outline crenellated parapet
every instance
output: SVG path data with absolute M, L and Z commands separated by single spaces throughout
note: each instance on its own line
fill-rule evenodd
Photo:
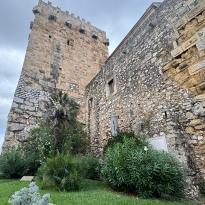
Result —
M 51 2 L 48 1 L 48 3 L 44 2 L 45 1 L 40 0 L 38 4 L 38 5 L 33 8 L 33 12 L 35 16 L 36 16 L 42 17 L 48 21 L 43 23 L 53 22 L 55 28 L 55 24 L 59 24 L 62 28 L 66 29 L 70 29 L 74 31 L 80 32 L 81 34 L 85 35 L 94 40 L 102 41 L 105 45 L 109 45 L 109 41 L 106 37 L 106 33 L 103 31 L 99 29 L 94 26 L 89 22 L 84 19 L 74 15 L 73 13 L 69 13 L 69 11 L 64 11 L 62 10 L 58 7 L 53 6 Z

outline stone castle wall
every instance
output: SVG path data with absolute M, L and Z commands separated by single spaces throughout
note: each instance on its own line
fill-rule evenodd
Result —
M 204 89 L 204 53 L 205 1 L 189 0 L 166 0 L 162 3 L 156 3 L 152 4 L 107 61 L 98 74 L 88 85 L 86 90 L 87 102 L 87 130 L 89 134 L 92 146 L 92 151 L 98 155 L 102 155 L 104 146 L 109 138 L 117 133 L 117 129 L 124 130 L 130 129 L 139 134 L 146 134 L 152 141 L 162 139 L 166 141 L 167 150 L 183 162 L 185 166 L 190 169 L 190 176 L 197 180 L 205 177 L 205 123 L 204 118 L 205 114 Z M 195 42 L 189 42 L 193 37 L 199 36 Z
M 56 88 L 65 91 L 81 105 L 81 110 L 79 116 L 80 120 L 84 122 L 85 101 L 84 96 L 85 87 L 90 80 L 97 74 L 101 66 L 106 60 L 108 55 L 108 51 L 107 47 L 109 43 L 105 33 L 84 20 L 71 14 L 62 11 L 58 8 L 52 6 L 50 2 L 47 4 L 40 0 L 38 5 L 32 10 L 35 15 L 35 20 L 31 24 L 31 31 L 24 63 L 20 79 L 16 89 L 12 106 L 8 118 L 8 124 L 3 150 L 26 140 L 27 134 L 32 127 L 36 126 L 40 119 L 46 115 L 45 103 L 48 99 L 52 91 Z

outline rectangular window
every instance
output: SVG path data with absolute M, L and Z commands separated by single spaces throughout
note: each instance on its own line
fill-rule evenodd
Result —
M 114 79 L 112 79 L 108 82 L 109 92 L 110 95 L 114 93 Z
M 53 15 L 49 15 L 48 20 L 51 21 L 56 21 L 57 19 L 57 17 Z
M 118 132 L 118 116 L 112 116 L 111 119 L 111 130 L 112 136 L 117 136 Z

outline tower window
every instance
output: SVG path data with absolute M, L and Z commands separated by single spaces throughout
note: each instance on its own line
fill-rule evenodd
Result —
M 52 21 L 56 21 L 57 19 L 57 17 L 53 15 L 49 15 L 48 20 Z
M 92 38 L 96 40 L 98 39 L 98 36 L 95 34 L 94 35 L 93 33 Z
M 74 44 L 74 40 L 73 39 L 69 39 L 68 41 L 67 39 L 67 45 L 69 46 L 73 46 Z
M 114 93 L 114 79 L 111 79 L 108 83 L 109 93 L 110 95 Z
M 67 21 L 65 22 L 65 26 L 69 27 L 67 28 L 72 28 L 72 24 Z
M 104 43 L 105 46 L 109 46 L 109 41 L 107 41 L 105 42 Z
M 53 38 L 51 37 L 53 36 L 49 35 L 49 39 Z
M 93 98 L 90 98 L 88 101 L 88 109 L 91 109 L 93 105 Z
M 33 11 L 34 15 L 39 14 L 40 14 L 39 10 L 37 9 L 33 9 Z
M 79 31 L 81 34 L 85 34 L 85 29 L 81 28 L 80 27 Z

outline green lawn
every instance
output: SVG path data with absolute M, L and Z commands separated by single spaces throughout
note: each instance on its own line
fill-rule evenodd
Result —
M 84 187 L 81 191 L 77 192 L 61 193 L 54 191 L 41 191 L 44 193 L 51 193 L 52 202 L 56 205 L 193 205 L 192 203 L 186 202 L 174 202 L 155 200 L 145 200 L 132 196 L 126 196 L 122 194 L 110 191 L 108 187 L 101 182 L 93 181 L 85 181 L 83 187 Z M 15 180 L 0 180 L 0 205 L 7 205 L 7 202 L 10 195 L 21 188 L 28 185 L 28 183 Z

